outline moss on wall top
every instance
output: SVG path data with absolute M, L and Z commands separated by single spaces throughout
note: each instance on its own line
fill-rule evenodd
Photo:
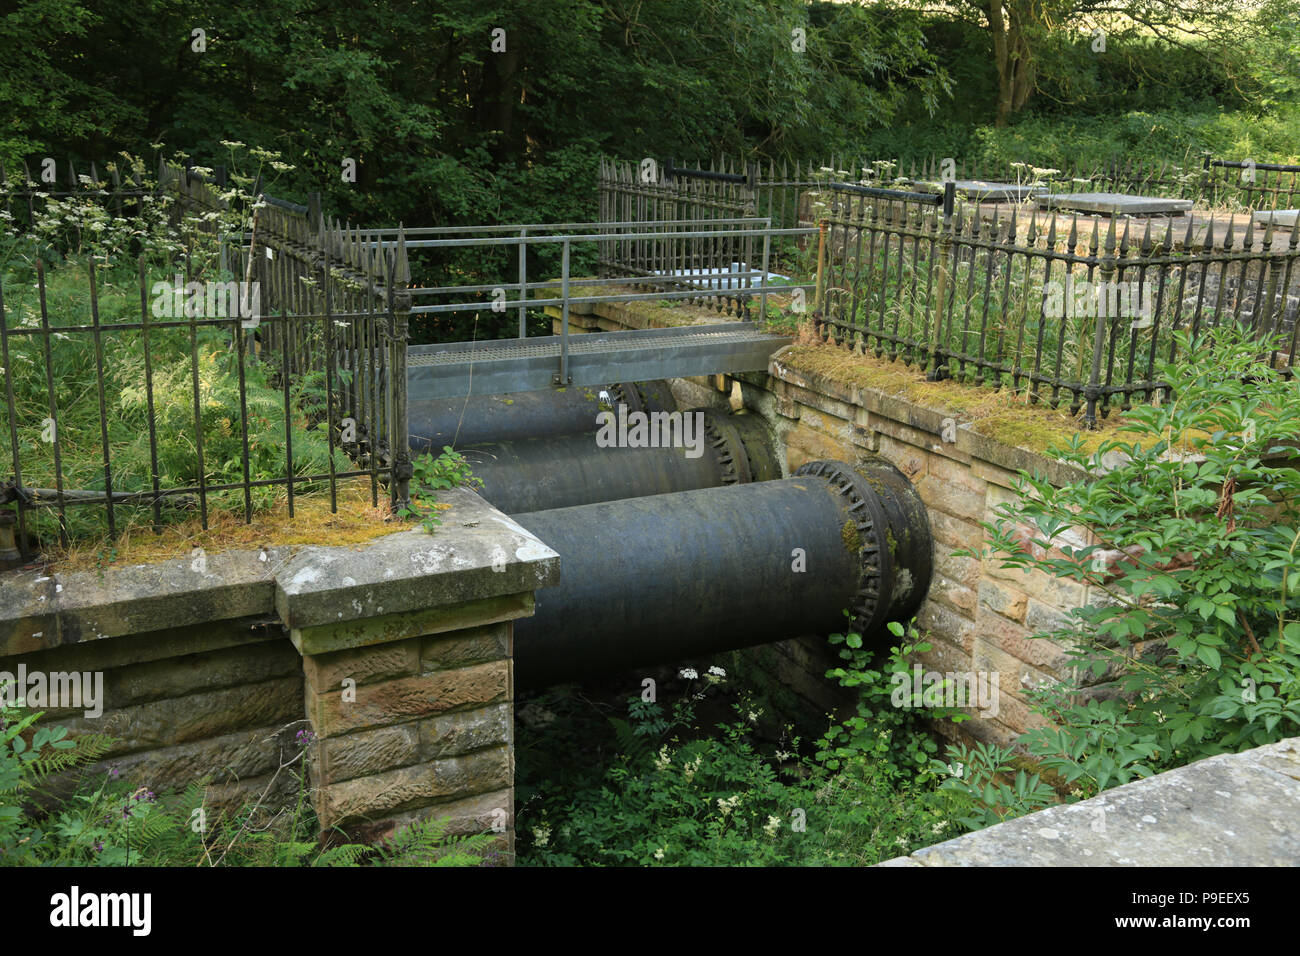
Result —
M 782 364 L 793 370 L 852 387 L 870 389 L 908 401 L 969 424 L 975 431 L 1008 445 L 1044 454 L 1052 446 L 1064 447 L 1077 432 L 1087 450 L 1094 450 L 1105 440 L 1120 437 L 1123 430 L 1117 412 L 1112 412 L 1095 431 L 1083 431 L 1082 415 L 1072 417 L 1066 407 L 1055 409 L 1044 403 L 1030 404 L 1024 393 L 965 384 L 954 381 L 928 382 L 922 368 L 865 354 L 861 355 L 839 345 L 821 344 L 795 344 L 780 354 Z

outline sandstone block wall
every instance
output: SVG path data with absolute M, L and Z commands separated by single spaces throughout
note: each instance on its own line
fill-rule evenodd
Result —
M 504 861 L 513 850 L 513 731 L 512 620 L 533 612 L 533 592 L 558 580 L 559 556 L 469 490 L 457 489 L 440 495 L 449 506 L 437 535 L 411 530 L 380 537 L 356 549 L 336 547 L 274 548 L 103 569 L 103 573 L 20 570 L 0 575 L 0 673 L 85 674 L 102 689 L 93 706 L 43 705 L 44 722 L 114 737 L 111 751 L 95 770 L 115 770 L 151 790 L 181 789 L 207 778 L 206 809 L 234 809 L 256 798 L 275 808 L 297 797 L 294 773 L 306 766 L 311 800 L 325 832 L 362 840 L 384 839 L 405 823 L 431 818 L 445 821 L 448 835 L 492 831 Z

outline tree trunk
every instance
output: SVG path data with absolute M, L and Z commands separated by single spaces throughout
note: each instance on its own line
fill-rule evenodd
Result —
M 1013 113 L 1023 108 L 1033 91 L 1036 79 L 1036 69 L 1022 12 L 1006 0 L 988 0 L 987 12 L 988 26 L 992 40 L 998 79 L 995 126 L 1004 127 Z

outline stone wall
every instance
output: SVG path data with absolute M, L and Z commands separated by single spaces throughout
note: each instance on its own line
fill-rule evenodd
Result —
M 878 455 L 896 465 L 916 486 L 927 507 L 934 541 L 934 572 L 929 593 L 916 619 L 934 647 L 922 660 L 927 667 L 940 672 L 986 672 L 998 675 L 998 713 L 940 727 L 947 733 L 1003 744 L 1040 721 L 1029 709 L 1024 690 L 1066 677 L 1069 664 L 1062 645 L 1032 637 L 1061 621 L 1068 610 L 1085 605 L 1091 597 L 1085 585 L 1052 578 L 1042 573 L 1002 568 L 1000 559 L 965 556 L 957 552 L 980 552 L 986 536 L 980 523 L 996 521 L 995 509 L 1012 499 L 1017 472 L 1022 469 L 1065 481 L 1075 477 L 1072 469 L 1039 454 L 995 441 L 945 413 L 868 388 L 849 386 L 789 363 L 778 352 L 767 376 L 747 376 L 739 385 L 744 404 L 773 422 L 790 471 L 811 459 L 836 458 L 851 462 Z M 1062 541 L 1079 548 L 1091 543 L 1075 532 L 1062 533 Z M 1026 541 L 1038 535 L 1036 529 L 1021 528 Z
M 558 580 L 558 555 L 469 490 L 443 492 L 442 526 L 433 537 L 416 529 L 379 537 L 357 548 L 321 546 L 238 551 L 88 572 L 15 571 L 0 576 L 0 674 L 80 673 L 100 683 L 93 700 L 61 701 L 69 706 L 44 706 L 44 722 L 68 726 L 75 735 L 98 731 L 114 739 L 101 766 L 152 790 L 181 789 L 205 777 L 211 781 L 203 802 L 210 814 L 258 799 L 276 807 L 296 797 L 293 772 L 306 759 L 312 801 L 323 828 L 360 841 L 382 839 L 407 822 L 429 818 L 445 821 L 449 836 L 493 830 L 500 854 L 513 853 L 513 719 L 512 620 L 532 612 L 534 591 Z
M 251 617 L 137 634 L 130 641 L 108 640 L 59 646 L 0 659 L 0 673 L 16 674 L 24 664 L 28 672 L 98 672 L 103 678 L 103 713 L 97 717 L 69 707 L 46 707 L 46 723 L 65 725 L 75 735 L 91 732 L 111 735 L 113 742 L 101 765 L 154 790 L 166 785 L 184 786 L 206 776 L 212 780 L 207 806 L 211 811 L 229 810 L 261 794 L 271 783 L 277 769 L 296 754 L 295 731 L 306 726 L 301 713 L 302 667 L 298 653 L 279 631 Z M 284 798 L 293 779 L 283 774 L 272 787 L 274 798 Z
M 916 619 L 934 646 L 922 659 L 926 667 L 940 672 L 987 672 L 998 680 L 998 710 L 957 724 L 941 720 L 937 728 L 951 738 L 1009 744 L 1016 735 L 1040 722 L 1029 710 L 1025 690 L 1066 677 L 1069 665 L 1062 645 L 1032 636 L 1053 627 L 1070 610 L 1096 598 L 1084 585 L 1003 567 L 1000 560 L 963 556 L 956 552 L 980 550 L 986 537 L 980 523 L 996 521 L 995 510 L 1015 497 L 1012 487 L 1020 470 L 1041 474 L 1060 484 L 1080 477 L 1080 472 L 1038 451 L 991 437 L 973 428 L 971 416 L 904 397 L 888 384 L 872 387 L 869 373 L 853 384 L 799 359 L 806 350 L 792 345 L 775 353 L 766 372 L 676 380 L 673 387 L 683 407 L 710 405 L 760 414 L 773 426 L 786 475 L 808 461 L 829 458 L 856 464 L 877 455 L 896 465 L 917 487 L 929 511 L 935 550 L 933 584 Z M 839 661 L 820 636 L 749 651 L 749 659 L 798 696 L 809 709 L 824 711 L 845 700 L 821 676 Z M 571 316 L 575 327 L 607 330 L 652 327 L 661 320 L 641 303 L 591 305 L 593 316 Z M 1061 532 L 1060 543 L 1080 547 L 1092 543 L 1076 530 Z M 897 363 L 880 380 L 891 382 L 906 374 Z M 1020 528 L 1028 548 L 1037 529 Z M 911 370 L 918 381 L 924 381 L 923 370 Z

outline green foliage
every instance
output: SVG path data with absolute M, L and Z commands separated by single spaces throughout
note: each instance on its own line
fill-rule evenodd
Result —
M 1249 333 L 1223 328 L 1210 340 L 1178 336 L 1183 361 L 1165 364 L 1159 376 L 1174 389 L 1168 401 L 1123 412 L 1128 438 L 1106 441 L 1091 456 L 1081 453 L 1077 439 L 1057 456 L 1090 472 L 1089 479 L 1061 487 L 1023 473 L 1016 500 L 1000 509 L 997 522 L 986 525 L 991 547 L 1006 566 L 1091 584 L 1100 599 L 1076 610 L 1065 624 L 1045 637 L 1070 642 L 1076 679 L 1034 691 L 1035 709 L 1054 725 L 1025 732 L 1017 743 L 1079 798 L 1209 756 L 1252 748 L 1294 735 L 1300 730 L 1300 592 L 1295 571 L 1300 543 L 1300 471 L 1296 470 L 1294 436 L 1300 432 L 1300 380 L 1283 378 L 1264 361 L 1268 354 Z M 1070 528 L 1082 529 L 1090 544 L 1063 535 Z M 976 762 L 990 770 L 1003 755 Z M 1034 807 L 1032 798 L 1016 812 Z
M 940 789 L 959 795 L 965 810 L 955 819 L 967 830 L 980 829 L 1026 813 L 1045 808 L 1058 802 L 1056 791 L 1041 780 L 1038 773 L 1029 773 L 1022 767 L 1017 767 L 1013 749 L 978 742 L 974 747 L 959 744 L 948 747 L 948 762 L 935 760 L 934 770 L 947 775 L 940 785 Z
M 411 483 L 411 503 L 399 508 L 398 515 L 405 519 L 418 518 L 423 529 L 432 534 L 442 522 L 436 513 L 447 506 L 436 503 L 436 492 L 463 485 L 469 487 L 482 486 L 482 481 L 474 476 L 466 459 L 450 446 L 444 446 L 442 452 L 436 457 L 429 453 L 418 456 L 412 462 L 414 473 Z
M 929 649 L 913 631 L 886 655 L 868 653 L 857 634 L 836 635 L 845 664 L 827 675 L 861 694 L 855 715 L 832 726 L 807 756 L 788 726 L 775 746 L 764 742 L 758 724 L 768 705 L 742 689 L 729 693 L 726 676 L 713 667 L 701 678 L 690 668 L 682 672 L 687 692 L 669 707 L 652 699 L 629 699 L 627 720 L 607 716 L 603 733 L 579 698 L 557 690 L 523 709 L 519 747 L 521 864 L 533 865 L 863 865 L 891 858 L 956 834 L 949 817 L 956 803 L 937 788 L 941 776 L 930 768 L 937 746 L 926 732 L 915 700 L 908 694 L 903 707 L 893 706 L 892 674 L 908 669 L 910 655 Z M 564 753 L 552 753 L 553 742 L 579 739 L 590 752 L 576 757 L 566 744 Z M 546 725 L 546 740 L 531 741 L 526 731 L 531 722 Z M 701 709 L 727 715 L 708 728 L 701 723 Z
M 266 792 L 226 815 L 208 806 L 208 779 L 194 781 L 182 792 L 156 794 L 146 786 L 135 786 L 113 766 L 106 771 L 88 766 L 108 752 L 113 740 L 102 735 L 84 735 L 70 741 L 66 727 L 36 725 L 42 714 L 7 706 L 0 708 L 0 866 L 65 865 L 90 866 L 480 866 L 490 857 L 493 833 L 446 836 L 446 822 L 434 819 L 411 824 L 377 847 L 343 842 L 325 848 L 309 804 L 301 759 L 310 734 L 299 733 L 297 747 L 276 772 L 293 775 L 298 785 L 293 805 L 273 811 L 263 802 Z
M 879 764 L 887 777 L 902 780 L 910 779 L 927 784 L 939 779 L 932 766 L 939 747 L 919 717 L 925 703 L 911 685 L 910 670 L 912 657 L 931 651 L 933 646 L 923 640 L 914 627 L 908 629 L 896 622 L 890 622 L 887 629 L 900 642 L 883 655 L 864 646 L 861 635 L 854 633 L 830 635 L 830 644 L 840 647 L 839 656 L 847 663 L 828 672 L 827 677 L 857 691 L 856 714 L 830 729 L 820 742 L 817 757 L 831 771 L 840 769 L 845 761 L 871 760 Z M 929 708 L 930 719 L 948 719 L 957 724 L 969 716 L 956 708 Z
M 148 332 L 152 392 L 146 389 L 144 337 L 139 331 L 112 332 L 116 323 L 139 321 L 139 279 L 130 273 L 99 270 L 97 280 L 103 364 L 108 448 L 115 494 L 148 490 L 152 487 L 149 408 L 152 399 L 159 485 L 164 488 L 194 486 L 199 480 L 197 435 L 202 435 L 204 478 L 209 485 L 243 482 L 243 450 L 246 430 L 251 481 L 287 477 L 286 442 L 292 440 L 294 476 L 325 475 L 331 453 L 327 434 L 312 425 L 306 410 L 323 405 L 324 388 L 310 377 L 299 377 L 291 385 L 287 419 L 284 395 L 265 364 L 249 362 L 244 365 L 245 419 L 241 419 L 239 354 L 230 347 L 229 333 L 212 328 L 200 328 L 192 343 L 187 329 L 161 329 Z M 10 335 L 6 375 L 13 390 L 18 448 L 24 485 L 34 488 L 56 487 L 55 447 L 47 419 L 54 418 L 63 488 L 103 492 L 105 480 L 94 335 L 58 331 L 60 326 L 83 323 L 89 281 L 83 262 L 48 271 L 46 297 L 52 332 L 48 361 L 43 334 Z M 40 313 L 34 290 L 5 287 L 9 321 L 26 329 L 40 329 Z M 70 508 L 68 532 L 72 538 L 92 537 L 105 531 L 104 508 Z M 245 502 L 241 490 L 210 492 L 209 509 L 242 511 Z M 119 526 L 152 520 L 149 507 L 125 504 L 117 508 Z M 283 493 L 277 486 L 253 487 L 251 500 L 255 511 L 274 505 Z M 0 460 L 12 461 L 10 424 L 6 407 L 0 404 Z M 35 532 L 48 538 L 54 535 L 56 516 L 47 510 L 38 516 Z M 335 468 L 346 471 L 347 455 L 334 448 Z M 147 278 L 170 282 L 170 276 L 158 271 Z M 163 512 L 166 519 L 183 513 L 168 506 Z M 307 494 L 312 485 L 305 482 L 295 490 Z M 56 399 L 53 415 L 47 376 Z

